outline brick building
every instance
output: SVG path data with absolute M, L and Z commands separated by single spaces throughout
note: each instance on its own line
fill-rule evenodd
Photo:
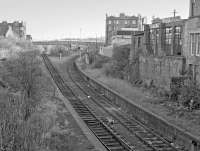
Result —
M 116 17 L 117 16 L 110 16 L 106 15 L 106 28 L 105 39 L 106 45 L 110 45 L 112 40 L 112 37 L 116 35 L 118 30 L 133 31 L 135 31 L 142 30 L 143 26 L 144 18 L 143 19 L 140 15 L 136 16 L 128 16 L 123 13 L 120 14 L 120 15 Z
M 146 85 L 153 85 L 159 88 L 163 88 L 170 91 L 170 84 L 174 81 L 178 79 L 178 82 L 183 82 L 186 78 L 194 81 L 200 85 L 200 0 L 190 0 L 190 7 L 189 18 L 184 20 L 177 18 L 166 20 L 158 19 L 154 20 L 151 25 L 145 25 L 144 32 L 138 33 L 132 35 L 131 51 L 130 58 L 130 68 L 131 66 L 130 78 L 131 82 L 138 83 L 138 81 Z M 184 146 L 186 150 L 196 151 L 200 151 L 200 146 L 193 140 L 191 140 L 191 144 L 186 146 L 185 142 L 177 142 L 179 145 Z
M 9 23 L 5 21 L 4 21 L 0 23 L 0 37 L 7 37 L 11 36 L 13 38 L 22 39 L 20 38 L 25 38 L 26 32 L 26 26 L 24 22 L 14 21 L 16 22 L 10 23 Z
M 157 86 L 165 86 L 169 89 L 170 82 L 173 77 L 179 77 L 183 76 L 179 73 L 187 73 L 187 77 L 188 76 L 199 84 L 200 84 L 200 0 L 190 0 L 190 4 L 189 17 L 188 19 L 181 20 L 180 17 L 159 19 L 161 18 L 155 18 L 150 25 L 145 25 L 143 33 L 137 34 L 132 35 L 132 40 L 130 62 L 135 70 L 132 74 L 133 76 L 141 78 L 142 80 L 146 79 L 150 79 L 157 83 Z M 137 67 L 135 67 L 135 60 L 137 60 Z
M 169 91 L 172 77 L 180 77 L 184 69 L 186 61 L 183 55 L 183 44 L 184 30 L 185 20 L 174 20 L 166 22 L 160 19 L 155 19 L 158 21 L 153 21 L 152 24 L 144 26 L 144 32 L 140 32 L 132 35 L 132 39 L 130 59 L 130 63 L 133 68 L 131 72 L 130 80 L 134 81 L 139 79 L 145 82 L 149 81 L 158 87 L 162 87 Z
M 200 0 L 190 0 L 190 11 L 188 20 L 185 22 L 184 35 L 183 55 L 186 57 L 187 63 L 187 69 L 193 79 L 194 80 L 198 83 L 200 83 Z
M 178 56 L 182 55 L 182 48 L 183 36 L 184 30 L 183 32 L 185 20 L 179 20 L 179 21 L 164 23 L 165 22 L 158 23 L 154 23 L 150 25 L 146 25 L 145 28 L 145 36 L 149 38 L 148 39 L 146 38 L 147 41 L 146 42 L 148 52 L 154 55 L 159 56 Z

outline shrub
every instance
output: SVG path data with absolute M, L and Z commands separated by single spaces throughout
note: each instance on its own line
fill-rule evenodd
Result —
M 123 68 L 127 65 L 129 61 L 128 62 L 130 53 L 130 46 L 128 45 L 124 45 L 126 46 L 115 47 L 113 50 L 113 54 L 112 59 L 115 60 L 119 67 Z
M 42 72 L 41 66 L 41 62 L 39 56 L 39 52 L 35 50 L 35 47 L 23 41 L 22 44 L 19 40 L 16 45 L 12 40 L 10 45 L 6 40 L 0 42 L 0 47 L 7 47 L 10 49 L 16 47 L 20 47 L 21 51 L 14 57 L 10 58 L 3 63 L 2 63 L 0 75 L 2 80 L 8 84 L 10 89 L 6 91 L 0 92 L 0 150 L 13 151 L 18 151 L 37 150 L 42 145 L 44 132 L 45 133 L 50 126 L 49 125 L 40 114 L 36 114 L 37 108 L 43 98 L 47 95 L 47 91 L 50 92 L 51 84 L 47 78 Z M 16 93 L 10 92 L 9 90 L 15 90 Z
M 113 53 L 112 60 L 104 66 L 104 71 L 106 75 L 111 76 L 115 78 L 125 79 L 126 77 L 127 72 L 127 68 L 129 65 L 129 59 L 130 49 L 129 45 L 124 46 L 116 47 L 113 49 Z
M 187 85 L 184 85 L 181 89 L 179 99 L 179 104 L 180 102 L 183 106 L 188 107 L 189 107 L 190 100 L 192 99 L 194 100 L 194 104 L 193 107 L 195 108 L 199 108 L 200 106 L 200 86 L 194 83 L 195 82 L 191 82 Z
M 52 47 L 50 50 L 50 55 L 52 56 L 56 56 L 57 58 L 60 54 L 61 51 L 62 55 L 63 56 L 67 56 L 69 53 L 68 49 L 66 48 L 68 47 L 62 46 L 57 45 L 57 46 Z
M 102 68 L 104 64 L 108 62 L 109 60 L 109 58 L 105 56 L 97 55 L 96 55 L 94 60 L 93 58 L 92 68 Z
M 124 72 L 120 70 L 119 70 L 118 66 L 114 63 L 112 62 L 114 61 L 109 61 L 111 62 L 106 63 L 103 68 L 104 72 L 106 76 L 111 76 L 115 78 L 124 79 Z

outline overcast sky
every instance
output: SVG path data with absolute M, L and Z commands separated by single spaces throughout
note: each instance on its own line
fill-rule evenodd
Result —
M 179 15 L 183 18 L 188 18 L 189 12 L 189 0 L 0 0 L 0 21 L 7 20 L 7 21 L 22 20 L 26 21 L 27 27 L 27 32 L 32 35 L 34 39 L 56 39 L 67 37 L 85 37 L 90 37 L 101 36 L 105 36 L 105 14 L 107 13 L 110 15 L 118 15 L 121 11 L 129 15 L 136 15 L 139 13 L 143 16 L 147 16 L 150 22 L 151 16 L 162 17 L 168 17 L 172 16 L 173 9 L 177 10 Z

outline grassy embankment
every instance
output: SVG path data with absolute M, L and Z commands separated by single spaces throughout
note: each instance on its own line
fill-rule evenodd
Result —
M 106 85 L 120 94 L 128 98 L 139 105 L 140 105 L 146 108 L 152 112 L 160 116 L 170 122 L 192 133 L 192 134 L 200 137 L 200 110 L 193 110 L 192 112 L 178 105 L 178 102 L 174 102 L 169 100 L 168 98 L 164 98 L 153 93 L 156 90 L 152 89 L 148 89 L 141 86 L 134 86 L 125 80 L 118 78 L 118 75 L 122 74 L 126 71 L 119 72 L 119 74 L 116 72 L 118 74 L 113 77 L 112 75 L 112 70 L 114 69 L 109 70 L 108 66 L 112 66 L 111 61 L 104 61 L 106 62 L 101 61 L 101 65 L 98 65 L 98 68 L 95 68 L 96 64 L 97 62 L 90 65 L 85 65 L 84 62 L 78 62 L 79 66 L 82 68 L 85 73 Z M 120 58 L 119 57 L 118 63 L 120 62 Z M 108 74 L 108 72 L 111 72 L 111 73 Z
M 0 92 L 0 150 L 19 151 L 35 150 L 40 151 L 51 151 L 74 150 L 78 151 L 87 150 L 91 147 L 90 143 L 86 140 L 81 131 L 72 117 L 65 107 L 63 103 L 57 95 L 55 95 L 55 87 L 40 58 L 39 50 L 29 42 L 23 41 L 18 41 L 11 39 L 0 39 L 0 48 L 7 49 L 10 54 L 10 58 L 1 63 L 0 77 L 1 81 L 6 87 L 1 87 Z

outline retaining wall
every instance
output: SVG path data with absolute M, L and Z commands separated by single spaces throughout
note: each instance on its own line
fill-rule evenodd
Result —
M 140 78 L 143 80 L 153 80 L 153 83 L 158 87 L 162 87 L 166 89 L 166 90 L 170 90 L 170 85 L 172 76 L 173 77 L 177 77 L 181 76 L 180 72 L 184 71 L 185 65 L 186 62 L 184 57 L 169 56 L 161 57 L 154 57 L 150 56 L 146 57 L 140 56 L 139 60 L 139 64 Z
M 125 112 L 127 113 L 151 129 L 170 142 L 174 142 L 179 145 L 184 147 L 189 151 L 200 151 L 200 138 L 191 134 L 185 130 L 178 127 L 168 122 L 159 116 L 146 109 L 139 105 L 134 103 L 134 102 L 127 98 L 119 95 L 120 94 L 112 90 L 102 83 L 85 74 L 75 63 L 75 65 L 81 74 L 84 78 L 86 80 L 97 90 L 103 94 Z M 196 144 L 198 145 L 193 145 Z

